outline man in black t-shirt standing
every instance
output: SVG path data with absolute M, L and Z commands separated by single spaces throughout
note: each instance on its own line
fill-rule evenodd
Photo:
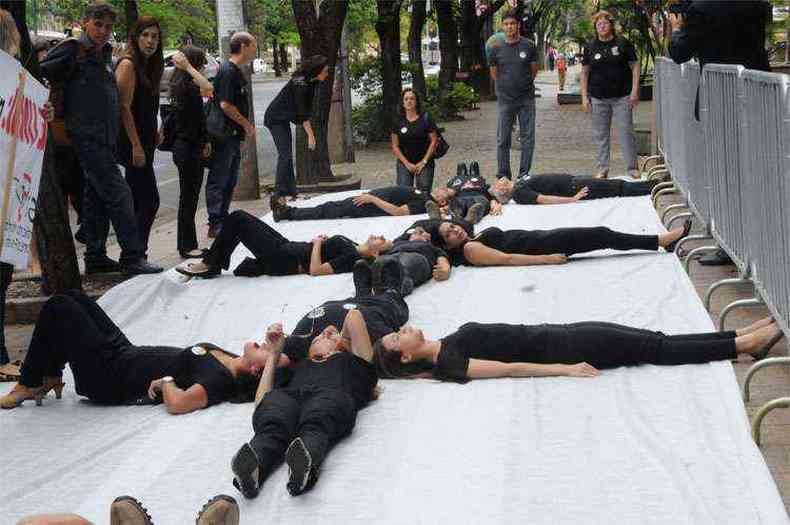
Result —
M 505 35 L 504 39 L 495 39 L 487 50 L 492 78 L 495 82 L 498 105 L 497 153 L 498 169 L 497 177 L 511 178 L 510 155 L 512 126 L 517 116 L 519 123 L 521 150 L 519 176 L 526 176 L 531 168 L 535 139 L 535 98 L 534 79 L 538 70 L 536 47 L 533 42 L 519 35 L 519 23 L 516 11 L 510 11 L 503 17 L 502 26 Z
M 284 220 L 315 220 L 349 218 L 360 218 L 382 216 L 418 215 L 426 213 L 426 203 L 435 201 L 440 207 L 447 206 L 451 194 L 446 188 L 438 188 L 429 193 L 411 187 L 399 186 L 392 186 L 372 190 L 363 194 L 337 201 L 332 201 L 313 207 L 291 207 L 284 204 L 278 199 L 272 198 L 270 202 L 274 220 L 278 222 Z
M 628 175 L 639 179 L 636 144 L 632 113 L 639 103 L 639 88 L 640 66 L 634 46 L 627 40 L 615 34 L 613 16 L 605 11 L 599 11 L 592 18 L 597 36 L 584 49 L 581 88 L 583 112 L 592 112 L 593 137 L 598 147 L 596 177 L 606 178 L 609 172 L 610 156 L 610 129 L 613 116 L 617 128 Z
M 247 99 L 247 91 L 250 87 L 241 68 L 249 64 L 257 56 L 257 43 L 255 37 L 246 32 L 236 32 L 230 39 L 230 58 L 221 65 L 214 81 L 214 97 L 225 115 L 226 135 L 223 141 L 215 143 L 213 160 L 206 184 L 206 197 L 209 220 L 209 237 L 216 237 L 228 212 L 231 198 L 237 181 L 241 155 L 240 146 L 242 140 L 255 135 L 255 126 L 249 119 L 249 109 Z

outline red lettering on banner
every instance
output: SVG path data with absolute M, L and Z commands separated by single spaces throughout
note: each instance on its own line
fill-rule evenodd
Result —
M 23 142 L 31 145 L 42 152 L 46 148 L 47 125 L 45 116 L 46 112 L 44 107 L 36 106 L 35 102 L 28 97 L 24 97 L 22 103 L 17 107 L 16 100 L 16 94 L 14 94 L 5 106 L 9 109 L 0 121 L 0 128 L 11 136 L 15 135 Z

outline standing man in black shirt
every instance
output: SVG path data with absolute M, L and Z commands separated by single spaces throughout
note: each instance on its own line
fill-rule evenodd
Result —
M 737 64 L 753 70 L 771 71 L 765 46 L 766 28 L 771 16 L 771 4 L 763 0 L 724 1 L 706 0 L 687 0 L 679 4 L 678 13 L 669 13 L 669 18 L 672 30 L 669 48 L 669 54 L 676 63 L 682 63 L 696 57 L 702 67 L 708 63 Z M 723 249 L 699 259 L 699 264 L 711 266 L 732 264 L 732 260 Z M 699 121 L 699 91 L 695 107 L 695 116 Z
M 257 40 L 248 32 L 237 32 L 230 39 L 230 58 L 221 65 L 214 81 L 214 95 L 225 116 L 227 134 L 222 142 L 215 144 L 213 160 L 206 184 L 206 197 L 209 220 L 209 237 L 216 237 L 222 226 L 222 222 L 227 215 L 232 195 L 237 181 L 241 155 L 240 144 L 245 137 L 254 137 L 255 131 L 254 123 L 250 122 L 247 96 L 248 84 L 241 68 L 249 64 L 257 56 Z
M 505 178 L 498 179 L 491 188 L 490 193 L 501 203 L 505 205 L 512 197 L 517 204 L 531 205 L 536 204 L 563 204 L 593 199 L 649 195 L 659 180 L 630 182 L 619 179 L 597 179 L 593 177 L 583 177 L 566 174 L 542 174 L 519 178 L 514 182 Z
M 85 175 L 85 190 L 82 214 L 82 230 L 86 239 L 85 273 L 97 273 L 121 271 L 127 274 L 145 274 L 162 272 L 163 268 L 146 263 L 144 249 L 135 216 L 131 190 L 121 174 L 115 158 L 120 122 L 120 110 L 118 90 L 111 66 L 112 46 L 109 41 L 118 14 L 109 4 L 99 3 L 87 6 L 83 21 L 84 30 L 79 39 L 69 39 L 52 49 L 41 64 L 42 73 L 50 82 L 54 90 L 61 90 L 67 131 Z M 111 221 L 122 250 L 119 263 L 106 256 L 106 243 Z
M 511 178 L 510 154 L 512 127 L 517 116 L 519 124 L 521 151 L 519 170 L 519 176 L 527 175 L 531 168 L 535 139 L 535 96 L 534 79 L 538 70 L 536 46 L 532 41 L 519 35 L 519 23 L 516 11 L 510 11 L 503 16 L 502 27 L 505 37 L 494 41 L 488 49 L 488 59 L 490 66 L 491 77 L 495 81 L 498 104 L 497 152 L 498 170 L 497 176 Z
M 348 218 L 361 218 L 392 215 L 394 216 L 426 214 L 426 204 L 433 202 L 442 207 L 446 207 L 453 192 L 443 188 L 438 188 L 430 193 L 424 192 L 416 188 L 403 186 L 392 186 L 372 190 L 367 193 L 337 201 L 332 201 L 313 207 L 291 207 L 284 204 L 281 199 L 273 196 L 270 202 L 274 220 L 278 222 L 284 220 L 314 220 Z
M 610 159 L 610 130 L 613 116 L 618 132 L 628 175 L 639 179 L 636 144 L 632 113 L 639 103 L 639 89 L 640 65 L 634 46 L 627 40 L 615 34 L 613 16 L 605 11 L 599 11 L 592 18 L 597 36 L 585 46 L 581 81 L 582 109 L 586 112 L 592 112 L 593 135 L 598 147 L 597 177 L 604 178 L 608 176 Z

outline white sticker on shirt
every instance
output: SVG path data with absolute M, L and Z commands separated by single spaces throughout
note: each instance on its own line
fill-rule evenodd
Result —
M 527 53 L 525 51 L 521 51 L 519 54 L 520 58 L 525 59 L 527 57 Z
M 619 47 L 616 46 L 611 48 L 611 52 L 613 56 L 619 56 Z
M 314 319 L 322 317 L 325 315 L 325 311 L 324 307 L 317 307 L 307 314 L 307 318 Z
M 357 307 L 357 305 L 353 303 L 347 303 L 343 305 L 343 308 L 347 310 L 355 310 Z
M 419 195 L 420 193 L 421 195 L 422 191 L 418 189 L 416 189 L 415 188 L 414 193 Z
M 600 53 L 596 53 L 594 56 L 595 61 L 596 60 L 600 60 L 602 56 Z
M 207 351 L 203 348 L 198 346 L 194 346 L 190 349 L 194 355 L 201 356 L 206 355 Z
M 406 126 L 402 127 L 400 131 L 401 131 L 402 134 L 406 134 L 408 130 Z

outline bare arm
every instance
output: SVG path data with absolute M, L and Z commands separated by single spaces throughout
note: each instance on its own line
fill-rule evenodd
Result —
M 224 101 L 220 101 L 220 107 L 225 115 L 231 120 L 246 130 L 253 126 L 252 125 L 249 120 L 242 115 L 241 114 L 236 106 L 229 102 L 222 100 Z
M 321 251 L 324 238 L 320 236 L 314 239 L 313 241 L 311 253 L 309 273 L 312 276 L 328 275 L 334 273 L 332 266 L 328 263 L 322 262 Z
M 490 71 L 491 79 L 495 81 L 497 80 L 497 66 L 490 66 Z
M 373 359 L 373 352 L 372 343 L 366 325 L 364 318 L 359 310 L 354 309 L 349 311 L 344 322 L 341 334 L 344 338 L 350 339 L 352 353 L 370 363 Z
M 588 91 L 588 86 L 590 70 L 590 66 L 586 65 L 582 65 L 581 84 L 581 95 L 583 100 L 587 99 L 589 98 Z
M 554 196 L 539 194 L 537 198 L 537 204 L 563 204 L 576 202 L 585 198 L 589 195 L 589 188 L 585 186 L 582 188 L 572 197 Z
M 402 152 L 400 148 L 398 135 L 394 133 L 390 133 L 391 141 L 391 150 L 393 154 L 404 166 L 408 167 L 412 165 Z
M 640 62 L 638 60 L 630 64 L 632 72 L 632 80 L 631 97 L 639 97 L 639 90 L 641 70 Z
M 205 408 L 208 404 L 208 399 L 206 389 L 200 384 L 195 384 L 191 386 L 186 390 L 181 389 L 172 381 L 162 383 L 162 394 L 164 403 L 168 413 L 175 415 L 184 414 Z
M 467 371 L 467 377 L 471 379 L 499 378 L 504 377 L 545 377 L 558 376 L 591 377 L 598 375 L 598 370 L 586 363 L 578 363 L 573 365 L 559 364 L 515 363 L 507 363 L 496 361 L 476 359 L 470 359 Z
M 372 204 L 388 214 L 395 216 L 399 216 L 410 215 L 411 213 L 407 205 L 397 206 L 375 196 L 370 194 L 363 194 L 355 197 L 353 200 L 356 206 L 361 206 L 365 204 Z
M 265 395 L 273 389 L 275 374 L 277 369 L 285 339 L 283 336 L 280 341 L 272 347 L 272 351 L 268 358 L 257 389 L 254 400 L 256 407 L 259 405 Z
M 533 80 L 535 78 L 536 78 L 539 68 L 539 65 L 536 63 L 531 63 L 530 66 L 530 68 Z
M 128 138 L 133 149 L 133 164 L 138 167 L 139 159 L 134 159 L 135 155 L 139 155 L 142 145 L 136 127 L 131 109 L 136 85 L 136 78 L 134 64 L 129 60 L 122 60 L 118 65 L 115 72 L 119 95 L 121 120 Z M 142 163 L 146 160 L 143 156 Z
M 465 258 L 468 262 L 475 266 L 521 266 L 551 264 L 561 264 L 566 262 L 566 257 L 559 255 L 528 255 L 505 253 L 495 249 L 488 247 L 477 241 L 467 242 L 463 249 Z
M 308 146 L 311 150 L 315 149 L 316 141 L 313 129 L 310 121 L 311 120 L 307 119 L 302 122 L 302 126 L 308 138 Z
M 173 57 L 173 63 L 176 67 L 185 71 L 190 75 L 198 86 L 202 96 L 211 96 L 213 93 L 213 84 L 202 74 L 191 65 L 185 55 L 179 51 Z
M 438 133 L 435 131 L 429 132 L 430 142 L 428 149 L 425 154 L 424 158 L 422 160 L 422 164 L 426 164 L 430 161 L 434 154 L 438 144 Z

